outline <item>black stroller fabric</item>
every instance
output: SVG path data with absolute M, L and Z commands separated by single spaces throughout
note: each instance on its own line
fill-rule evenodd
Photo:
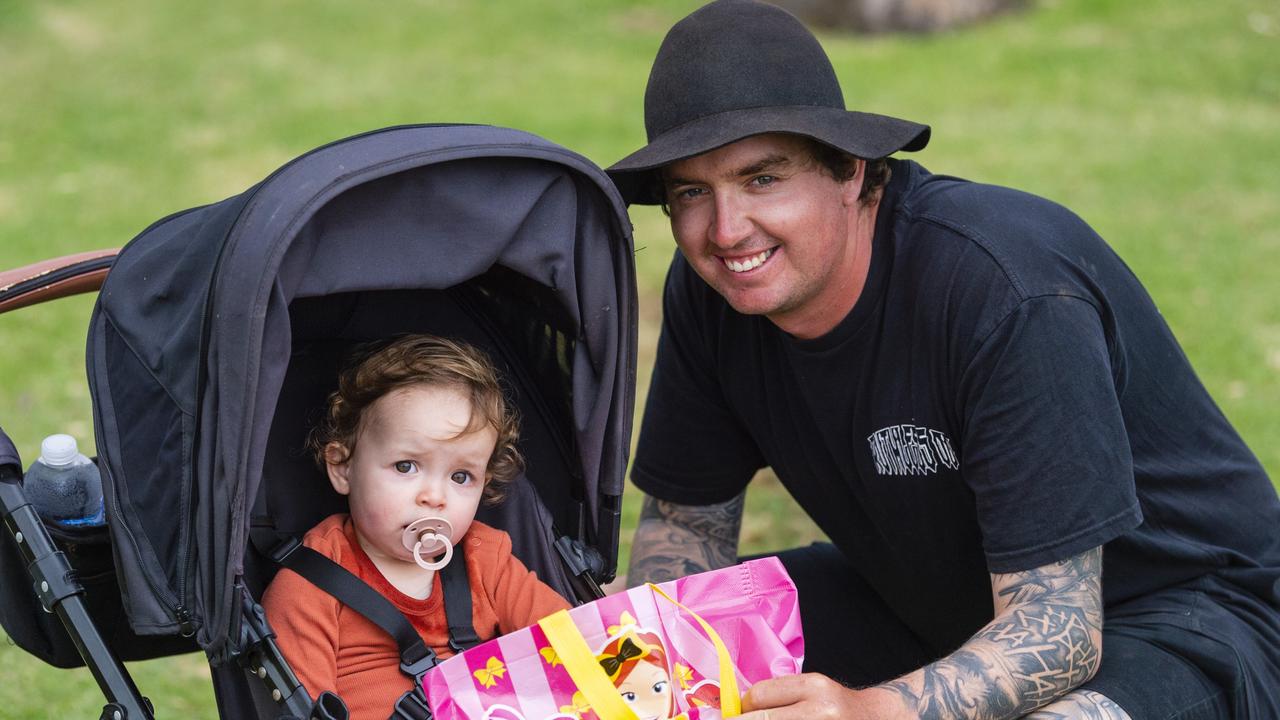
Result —
M 265 516 L 278 534 L 298 534 L 342 504 L 299 448 L 308 424 L 351 347 L 397 333 L 425 331 L 462 337 L 489 350 L 518 394 L 529 470 L 508 501 L 484 519 L 509 529 L 516 514 L 535 518 L 527 537 L 512 529 L 516 550 L 545 556 L 524 561 L 564 592 L 565 571 L 551 569 L 551 525 L 604 557 L 603 577 L 611 577 L 616 561 L 619 504 L 629 444 L 635 373 L 636 302 L 630 228 L 622 201 L 602 171 L 572 152 L 527 133 L 485 126 L 406 126 L 373 132 L 331 144 L 299 158 L 241 195 L 168 217 L 144 231 L 120 253 L 103 286 L 90 328 L 88 366 L 117 574 L 130 626 L 140 635 L 191 633 L 216 665 L 240 652 L 240 582 L 257 594 L 271 575 L 249 544 L 250 528 Z
M 22 467 L 22 462 L 14 445 L 8 436 L 0 429 L 0 466 L 7 465 L 12 465 L 18 467 Z
M 51 525 L 45 527 L 65 554 L 75 573 L 75 579 L 84 589 L 83 599 L 87 611 L 118 658 L 127 661 L 191 652 L 199 649 L 192 638 L 178 635 L 140 637 L 133 632 L 122 610 L 119 583 L 115 574 L 110 541 L 105 527 L 62 530 Z M 79 650 L 58 616 L 44 610 L 27 573 L 27 564 L 9 534 L 0 532 L 0 619 L 0 624 L 15 644 L 50 665 L 61 668 L 73 668 L 85 665 Z M 6 457 L 0 447 L 0 465 L 11 463 L 22 467 L 16 456 Z

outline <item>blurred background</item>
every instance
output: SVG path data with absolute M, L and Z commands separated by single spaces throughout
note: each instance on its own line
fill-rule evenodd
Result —
M 79 251 L 120 246 L 152 222 L 172 212 L 237 194 L 292 158 L 327 141 L 386 125 L 426 122 L 492 123 L 532 131 L 606 166 L 643 144 L 642 96 L 649 65 L 666 30 L 699 2 L 606 0 L 424 0 L 373 4 L 315 0 L 191 2 L 0 0 L 0 270 Z M 932 171 L 1025 189 L 1068 205 L 1105 236 L 1144 281 L 1208 388 L 1275 479 L 1280 477 L 1280 10 L 1277 0 L 1034 0 L 984 3 L 1015 8 L 973 23 L 965 12 L 929 14 L 923 0 L 863 0 L 861 16 L 848 12 L 858 2 L 790 2 L 817 24 L 851 107 L 932 124 L 934 140 L 916 158 Z M 29 463 L 47 433 L 70 432 L 92 451 L 92 427 L 83 356 L 92 298 L 81 296 L 0 316 L 0 423 Z M 48 669 L 0 636 L 0 718 L 97 717 L 103 701 L 87 671 Z M 642 410 L 660 316 L 659 290 L 674 247 L 663 215 L 653 209 L 634 210 L 642 324 L 638 410 Z M 203 656 L 132 664 L 135 680 L 163 717 L 216 718 Z M 821 536 L 766 471 L 752 484 L 743 536 L 744 553 L 794 546 Z M 627 498 L 620 566 L 624 567 L 639 498 Z

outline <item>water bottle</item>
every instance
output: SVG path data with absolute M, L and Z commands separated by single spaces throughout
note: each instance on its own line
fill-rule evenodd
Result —
M 41 454 L 25 473 L 23 484 L 25 495 L 44 521 L 67 528 L 105 525 L 105 518 L 101 478 L 97 467 L 92 460 L 79 452 L 75 438 L 65 434 L 56 434 L 45 438 L 41 444 Z

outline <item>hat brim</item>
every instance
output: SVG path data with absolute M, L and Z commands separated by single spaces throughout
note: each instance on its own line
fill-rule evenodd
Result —
M 802 135 L 862 158 L 882 158 L 900 150 L 913 151 L 925 148 L 931 135 L 929 126 L 887 116 L 826 107 L 786 106 L 734 110 L 702 117 L 671 129 L 655 138 L 649 144 L 624 158 L 606 170 L 629 204 L 658 204 L 662 202 L 652 175 L 655 170 L 671 163 L 719 148 L 747 137 L 764 133 L 778 132 Z

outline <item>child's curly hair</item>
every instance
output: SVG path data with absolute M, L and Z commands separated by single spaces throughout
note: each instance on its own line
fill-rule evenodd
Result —
M 483 352 L 468 344 L 430 335 L 419 334 L 402 337 L 384 346 L 359 354 L 339 375 L 338 388 L 329 395 L 325 416 L 310 433 L 307 444 L 321 467 L 336 459 L 326 451 L 334 443 L 341 451 L 336 463 L 346 462 L 354 452 L 364 411 L 376 401 L 394 390 L 419 385 L 456 387 L 469 397 L 472 417 L 464 433 L 477 431 L 487 424 L 497 431 L 497 442 L 486 469 L 486 481 L 482 497 L 487 504 L 497 504 L 505 495 L 506 486 L 523 470 L 523 460 L 516 446 L 519 435 L 518 417 L 504 396 L 495 367 Z

